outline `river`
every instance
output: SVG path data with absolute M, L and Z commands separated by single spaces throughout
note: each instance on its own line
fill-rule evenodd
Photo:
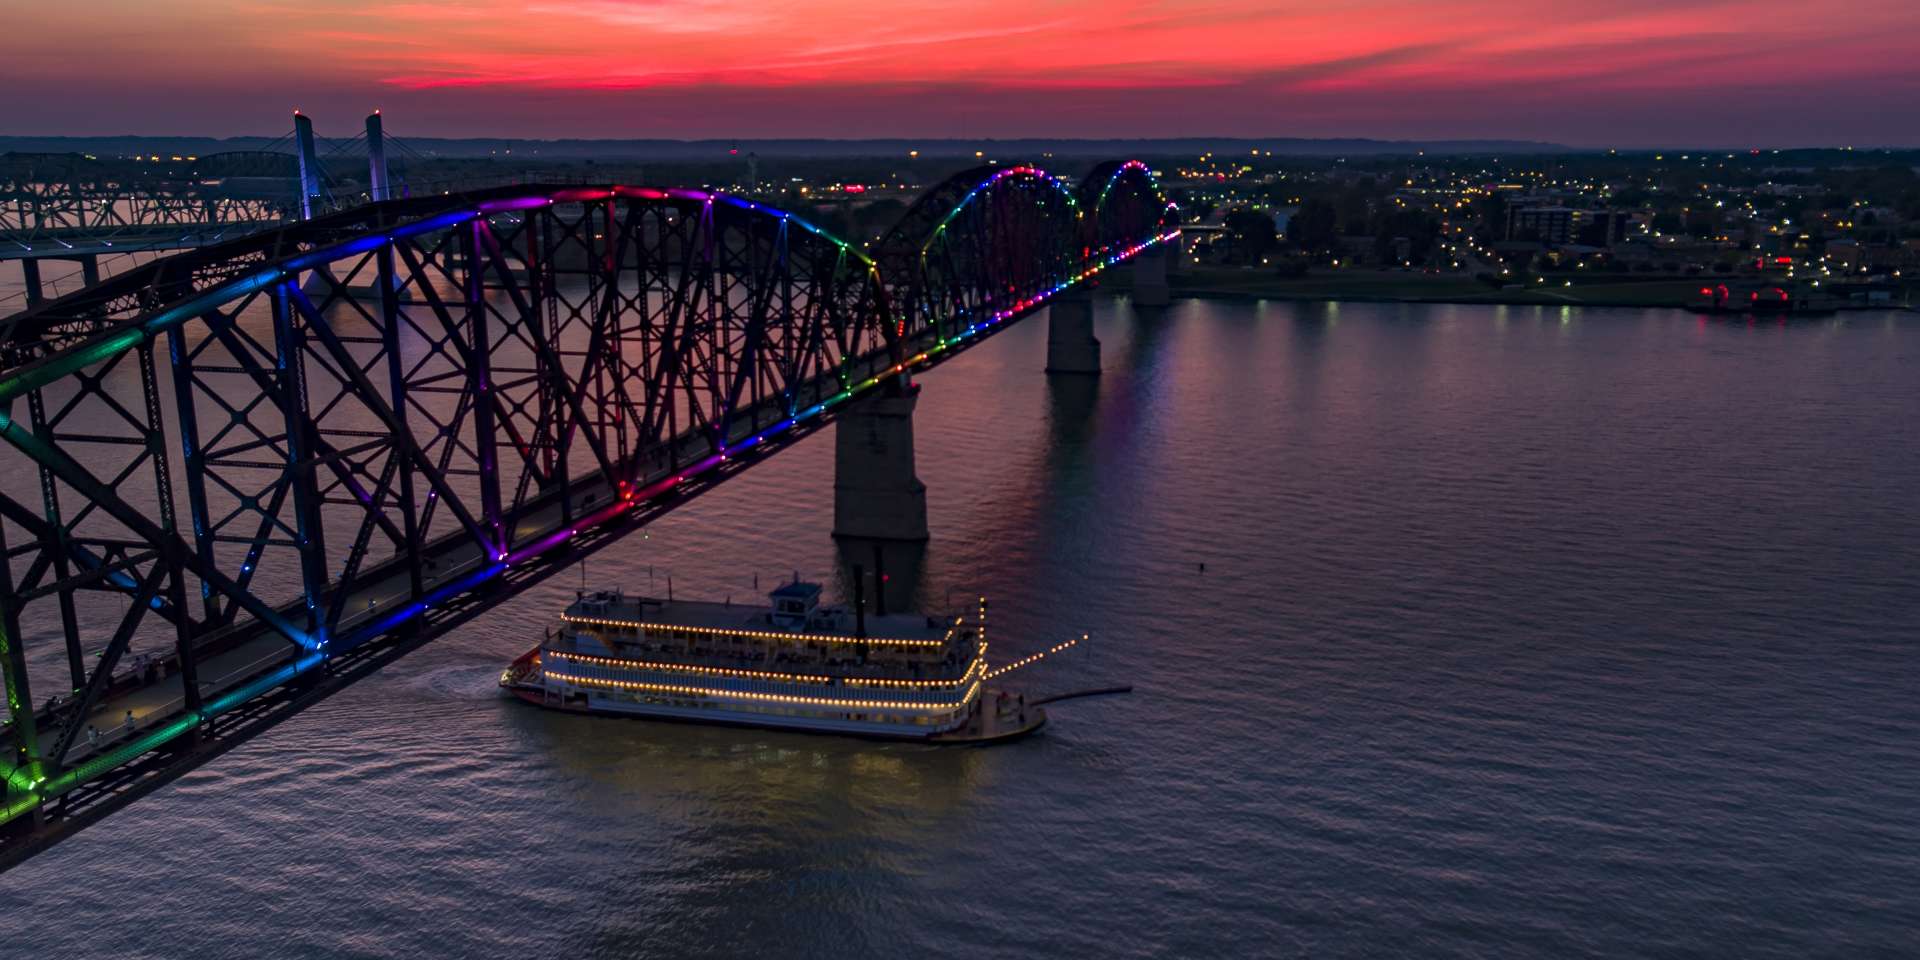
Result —
M 994 748 L 948 749 L 546 713 L 500 695 L 494 680 L 581 585 L 573 574 L 548 583 L 0 877 L 3 957 L 1074 957 L 1893 956 L 1920 943 L 1920 315 L 1867 313 L 1789 323 L 1707 320 L 1677 311 L 1186 301 L 1149 313 L 1102 301 L 1103 377 L 1044 376 L 1045 319 L 1029 320 L 922 377 L 917 447 L 934 537 L 910 583 L 928 607 L 984 592 L 991 600 L 995 652 L 1007 658 L 1089 632 L 1084 647 L 1023 672 L 1034 692 L 1133 682 L 1133 695 L 1060 703 L 1038 737 Z M 742 601 L 791 572 L 832 580 L 832 442 L 817 437 L 594 557 L 586 582 Z

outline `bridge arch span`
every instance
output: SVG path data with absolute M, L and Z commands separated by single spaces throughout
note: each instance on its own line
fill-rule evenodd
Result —
M 629 186 L 530 186 L 384 201 L 159 258 L 0 322 L 0 592 L 0 658 L 9 706 L 0 731 L 0 828 L 25 817 L 31 843 L 50 843 L 540 580 L 834 420 L 850 404 L 944 358 L 1160 238 L 1152 233 L 1098 258 L 1082 243 L 1082 203 L 1060 179 L 1028 166 L 977 170 L 944 183 L 912 207 L 874 257 L 790 214 L 755 201 L 706 191 Z M 91 710 L 126 683 L 121 658 L 137 647 L 160 656 L 158 681 L 178 686 L 177 702 L 99 745 L 76 738 Z M 22 851 L 0 830 L 0 866 Z M 209 662 L 247 664 L 198 676 Z
M 909 332 L 951 340 L 964 338 L 1020 314 L 1081 277 L 1086 258 L 1080 240 L 1082 209 L 1072 189 L 1062 180 L 1035 165 L 972 167 L 927 190 L 880 243 L 881 270 L 897 302 L 907 306 Z
M 1080 208 L 1085 212 L 1085 233 L 1089 257 L 1104 257 L 1139 243 L 1142 237 L 1158 236 L 1178 227 L 1177 206 L 1167 199 L 1148 165 L 1138 160 L 1108 162 L 1095 167 L 1080 181 L 1077 190 Z
M 301 675 L 340 676 L 449 625 L 545 575 L 562 555 L 593 549 L 812 429 L 896 366 L 879 275 L 863 252 L 776 208 L 702 190 L 567 187 L 510 189 L 382 204 L 159 260 L 31 312 L 10 326 L 0 404 L 7 476 L 0 480 L 0 522 L 6 548 L 39 561 L 0 586 L 0 650 L 16 705 L 6 719 L 8 803 L 0 818 L 129 763 L 221 714 L 291 704 Z M 98 750 L 72 736 L 133 644 L 171 647 L 167 671 L 191 678 L 180 717 Z M 70 664 L 42 660 L 30 684 L 19 615 L 29 601 L 68 643 Z M 247 682 L 215 677 L 202 697 L 194 665 L 241 650 L 272 666 Z M 95 622 L 88 593 L 132 598 L 122 621 Z M 81 697 L 46 712 L 33 697 L 33 686 Z

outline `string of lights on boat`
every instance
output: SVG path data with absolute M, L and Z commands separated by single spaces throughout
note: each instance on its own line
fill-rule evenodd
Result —
M 732 698 L 801 705 L 913 712 L 935 712 L 959 709 L 972 702 L 980 692 L 982 680 L 975 680 L 960 700 L 946 703 L 922 703 L 907 701 L 877 701 L 811 697 L 631 681 L 610 680 L 546 671 L 546 676 L 567 684 L 721 698 Z
M 986 648 L 984 642 L 963 674 L 955 679 L 927 680 L 885 679 L 790 673 L 667 663 L 605 657 L 548 649 L 547 654 L 558 659 L 600 667 L 646 671 L 690 673 L 703 676 L 784 682 L 828 686 L 837 681 L 845 685 L 912 689 L 917 688 L 957 688 L 968 683 L 975 673 L 984 669 Z
M 1059 653 L 1076 645 L 1088 637 L 1084 633 L 1081 637 L 1068 640 L 1044 651 L 1038 652 L 993 670 L 986 674 L 986 679 L 993 679 L 1041 660 L 1053 654 Z
M 562 619 L 570 623 L 655 632 L 686 632 L 707 635 L 801 643 L 865 644 L 922 647 L 937 647 L 946 645 L 951 641 L 961 621 L 957 620 L 941 640 L 937 640 L 869 636 L 863 637 L 829 634 L 806 634 L 781 631 L 764 631 L 741 628 L 715 628 L 621 619 L 588 617 L 572 614 L 563 614 Z

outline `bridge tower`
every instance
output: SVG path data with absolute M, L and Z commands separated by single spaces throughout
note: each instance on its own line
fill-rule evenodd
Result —
M 1093 333 L 1093 303 L 1091 290 L 1082 284 L 1056 296 L 1049 306 L 1049 328 L 1046 373 L 1099 375 L 1101 366 L 1101 344 Z
M 302 220 L 311 220 L 314 214 L 313 201 L 321 196 L 320 183 L 320 171 L 315 144 L 315 137 L 310 119 L 296 109 L 294 116 L 299 168 L 298 201 Z
M 386 159 L 381 112 L 377 109 L 366 117 L 366 138 L 369 169 L 369 199 L 376 202 L 385 200 L 391 197 Z
M 917 403 L 918 386 L 906 385 L 854 403 L 840 416 L 836 432 L 834 537 L 843 540 L 893 541 L 927 541 L 926 485 L 916 476 L 912 415 Z

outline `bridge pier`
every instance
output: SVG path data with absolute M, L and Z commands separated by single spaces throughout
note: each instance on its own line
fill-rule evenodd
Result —
M 1076 288 L 1059 295 L 1049 306 L 1049 328 L 1046 372 L 1099 375 L 1101 366 L 1101 345 L 1093 333 L 1092 293 L 1084 288 Z
M 1133 260 L 1133 303 L 1138 306 L 1167 306 L 1170 302 L 1170 292 L 1167 276 L 1168 253 L 1165 244 L 1158 244 L 1138 253 Z
M 917 402 L 917 386 L 897 395 L 882 395 L 858 401 L 841 414 L 836 429 L 834 538 L 889 541 L 926 541 L 929 537 L 924 484 L 915 475 L 912 414 Z
M 44 804 L 35 806 L 12 821 L 0 826 L 0 836 L 24 842 L 46 826 L 47 816 Z M 8 796 L 8 801 L 13 798 Z
M 926 541 L 874 540 L 840 537 L 835 540 L 838 556 L 838 577 L 842 580 L 840 594 L 848 598 L 861 594 L 869 601 L 869 614 L 914 613 L 926 608 L 920 596 L 925 555 L 928 548 Z M 857 567 L 867 579 L 862 590 L 857 593 L 849 579 Z

